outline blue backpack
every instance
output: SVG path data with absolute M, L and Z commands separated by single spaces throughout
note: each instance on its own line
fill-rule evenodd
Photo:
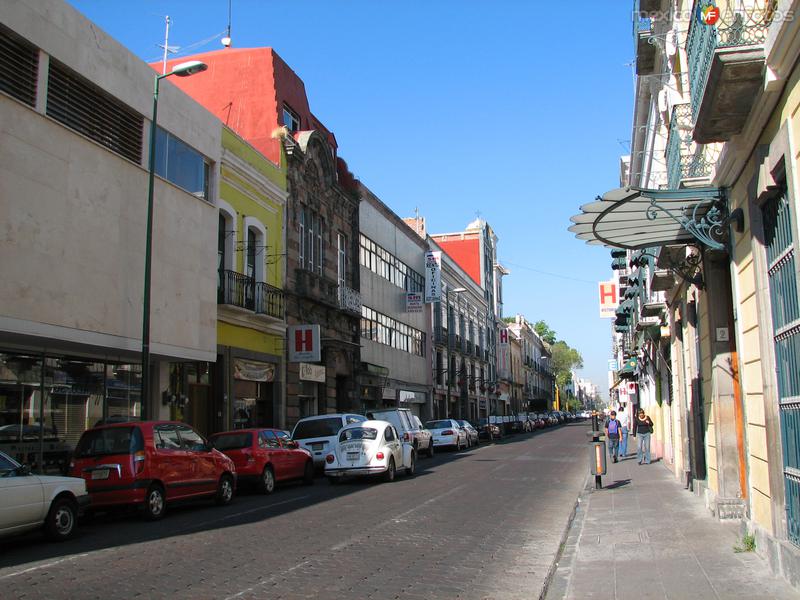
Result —
M 619 421 L 616 419 L 611 420 L 611 418 L 608 422 L 608 430 L 609 434 L 618 434 L 619 432 Z

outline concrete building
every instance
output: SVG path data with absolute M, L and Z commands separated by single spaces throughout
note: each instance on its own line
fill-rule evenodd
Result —
M 229 49 L 192 56 L 208 64 L 210 77 L 204 81 L 189 78 L 179 81 L 184 90 L 215 113 L 239 135 L 275 164 L 280 164 L 282 151 L 287 157 L 286 272 L 285 276 L 286 316 L 289 334 L 286 345 L 286 400 L 278 411 L 277 426 L 290 427 L 302 416 L 356 410 L 360 405 L 358 394 L 361 303 L 358 291 L 358 192 L 355 182 L 344 161 L 338 157 L 335 137 L 311 112 L 303 81 L 271 48 Z
M 359 240 L 360 290 L 362 300 L 360 410 L 384 407 L 407 407 L 423 420 L 433 419 L 431 359 L 430 311 L 424 303 L 424 277 L 426 242 L 366 187 L 359 183 Z
M 545 343 L 534 330 L 532 325 L 523 315 L 517 314 L 512 321 L 508 321 L 508 328 L 521 347 L 521 375 L 523 384 L 521 397 L 517 401 L 512 403 L 512 410 L 515 414 L 520 412 L 553 410 L 555 382 L 550 365 L 550 352 Z
M 152 69 L 65 3 L 55 0 L 37 0 L 0 3 L 0 42 L 7 60 L 0 62 L 0 212 L 4 226 L 0 241 L 0 275 L 4 283 L 0 292 L 0 420 L 0 448 L 38 467 L 58 469 L 84 429 L 105 418 L 170 417 L 168 394 L 172 364 L 188 365 L 198 386 L 211 386 L 209 375 L 216 354 L 216 279 L 214 270 L 217 222 L 216 194 L 221 146 L 221 122 L 174 86 L 171 79 L 162 81 L 159 108 L 152 247 L 151 304 L 151 401 L 143 406 L 140 398 L 148 180 L 149 116 L 152 112 L 154 74 Z M 185 160 L 170 161 L 178 151 Z M 195 400 L 208 402 L 204 391 Z
M 704 17 L 704 2 L 643 0 L 634 4 L 637 81 L 631 158 L 621 170 L 627 177 L 622 188 L 605 193 L 600 201 L 584 205 L 572 228 L 580 239 L 626 250 L 626 281 L 629 317 L 618 324 L 624 363 L 617 377 L 629 377 L 636 387 L 633 405 L 648 405 L 656 423 L 656 449 L 678 478 L 704 497 L 710 510 L 720 518 L 739 519 L 775 570 L 800 588 L 800 371 L 800 327 L 797 248 L 800 168 L 795 138 L 800 126 L 800 1 L 719 2 L 712 23 Z

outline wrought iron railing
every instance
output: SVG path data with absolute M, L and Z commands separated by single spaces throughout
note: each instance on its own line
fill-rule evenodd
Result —
M 360 315 L 362 310 L 362 302 L 360 292 L 343 285 L 339 285 L 338 291 L 339 301 L 339 306 L 340 308 L 354 313 Z
M 263 282 L 255 282 L 253 278 L 232 270 L 224 270 L 219 272 L 218 289 L 218 303 L 236 306 L 260 314 L 265 314 L 281 320 L 284 316 L 284 295 L 283 291 Z
M 255 312 L 258 314 L 264 314 L 279 319 L 284 319 L 284 296 L 283 291 L 263 282 L 257 282 L 255 285 Z
M 729 2 L 725 7 L 719 7 L 719 16 L 715 24 L 707 24 L 702 17 L 706 8 L 717 6 L 713 0 L 695 0 L 686 45 L 689 71 L 692 118 L 696 121 L 708 78 L 715 51 L 720 48 L 728 48 L 763 44 L 766 39 L 769 27 L 775 10 L 776 0 L 746 0 L 742 2 Z
M 434 343 L 440 345 L 447 345 L 448 337 L 448 330 L 440 326 L 434 328 Z
M 670 126 L 667 140 L 666 159 L 669 189 L 677 189 L 683 180 L 693 178 L 710 177 L 713 172 L 720 150 L 720 144 L 716 143 L 703 145 L 695 143 L 692 138 L 692 114 L 690 104 L 674 105 L 671 113 Z

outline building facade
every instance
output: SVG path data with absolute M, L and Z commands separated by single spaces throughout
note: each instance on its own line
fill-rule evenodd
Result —
M 63 469 L 63 462 L 83 431 L 100 420 L 170 416 L 169 390 L 172 365 L 188 365 L 198 386 L 197 403 L 205 400 L 199 386 L 210 386 L 211 366 L 216 357 L 216 283 L 213 271 L 217 216 L 215 201 L 221 148 L 220 121 L 166 80 L 161 85 L 156 146 L 150 315 L 151 386 L 145 404 L 140 395 L 145 255 L 147 250 L 148 147 L 154 76 L 153 70 L 65 3 L 46 0 L 0 4 L 0 42 L 8 59 L 0 63 L 0 204 L 5 226 L 0 241 L 2 288 L 0 292 L 0 448 L 43 470 Z M 172 161 L 179 152 L 184 160 Z

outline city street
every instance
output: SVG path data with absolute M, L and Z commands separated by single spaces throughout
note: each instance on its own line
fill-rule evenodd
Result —
M 334 487 L 319 477 L 313 486 L 285 485 L 266 497 L 244 489 L 230 507 L 220 509 L 207 502 L 171 507 L 164 521 L 149 524 L 135 515 L 100 516 L 81 528 L 74 540 L 61 544 L 46 543 L 39 534 L 4 541 L 0 547 L 0 588 L 8 598 L 335 598 L 494 599 L 538 598 L 586 476 L 586 422 L 506 438 L 495 444 L 457 453 L 441 451 L 432 459 L 420 459 L 415 477 L 400 476 L 394 483 L 348 482 Z

